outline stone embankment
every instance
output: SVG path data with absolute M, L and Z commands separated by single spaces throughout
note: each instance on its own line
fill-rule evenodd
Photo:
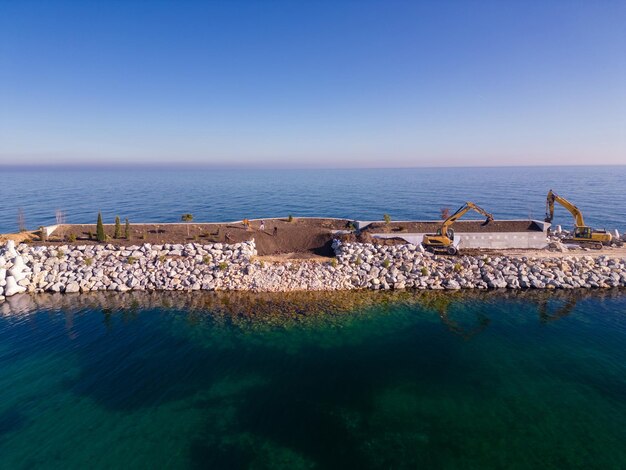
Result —
M 457 289 L 534 288 L 538 289 L 601 288 L 626 286 L 626 260 L 602 256 L 568 256 L 557 258 L 538 258 L 495 256 L 469 256 L 455 257 L 435 256 L 412 244 L 388 246 L 334 242 L 336 258 L 327 262 L 314 261 L 267 263 L 255 259 L 256 251 L 254 240 L 231 245 L 225 244 L 148 245 L 121 247 L 111 245 L 61 246 L 33 246 L 22 244 L 17 247 L 11 242 L 0 248 L 0 301 L 19 293 L 57 292 L 72 293 L 94 291 L 165 290 L 241 290 L 273 292 L 307 290 L 396 289 Z

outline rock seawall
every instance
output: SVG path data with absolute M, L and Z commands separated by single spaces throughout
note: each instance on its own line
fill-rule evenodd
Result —
M 461 289 L 530 288 L 543 289 L 602 288 L 626 286 L 626 260 L 607 257 L 571 256 L 556 258 L 537 258 L 494 256 L 485 257 L 477 256 L 448 257 L 432 255 L 411 244 L 389 246 L 334 242 L 336 259 L 326 262 L 308 261 L 273 264 L 255 260 L 256 251 L 254 240 L 235 244 L 148 245 L 120 247 L 111 245 L 59 246 L 33 246 L 22 244 L 17 247 L 10 241 L 0 248 L 0 301 L 19 293 L 57 292 L 70 293 L 95 291 L 162 290 L 244 290 L 270 292 L 307 290 L 396 289 Z

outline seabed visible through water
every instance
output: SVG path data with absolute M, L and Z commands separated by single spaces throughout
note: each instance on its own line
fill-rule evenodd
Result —
M 0 468 L 539 468 L 624 468 L 626 457 L 626 290 L 371 292 L 259 294 L 245 293 L 147 293 L 14 296 L 0 307 Z

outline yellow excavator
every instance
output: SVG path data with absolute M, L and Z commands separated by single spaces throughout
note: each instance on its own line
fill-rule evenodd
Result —
M 454 255 L 458 253 L 458 247 L 460 240 L 455 240 L 454 230 L 451 227 L 457 220 L 471 210 L 474 210 L 487 218 L 483 225 L 484 225 L 494 220 L 492 215 L 472 202 L 467 202 L 462 206 L 456 212 L 443 221 L 442 227 L 438 229 L 436 234 L 424 234 L 422 244 L 426 250 L 436 253 L 446 253 L 450 255 Z
M 575 224 L 573 238 L 563 240 L 566 242 L 571 242 L 579 244 L 587 244 L 599 249 L 605 244 L 609 244 L 612 239 L 612 235 L 604 230 L 595 230 L 585 225 L 582 213 L 576 206 L 564 198 L 559 196 L 551 190 L 547 193 L 546 208 L 546 216 L 545 221 L 551 223 L 554 215 L 554 203 L 557 202 L 569 211 L 574 218 Z

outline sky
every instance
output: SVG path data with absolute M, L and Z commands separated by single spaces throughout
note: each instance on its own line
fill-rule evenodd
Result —
M 60 1 L 0 0 L 0 165 L 111 164 L 155 164 L 242 167 L 376 167 L 626 164 L 626 1 L 492 1 L 272 1 Z

